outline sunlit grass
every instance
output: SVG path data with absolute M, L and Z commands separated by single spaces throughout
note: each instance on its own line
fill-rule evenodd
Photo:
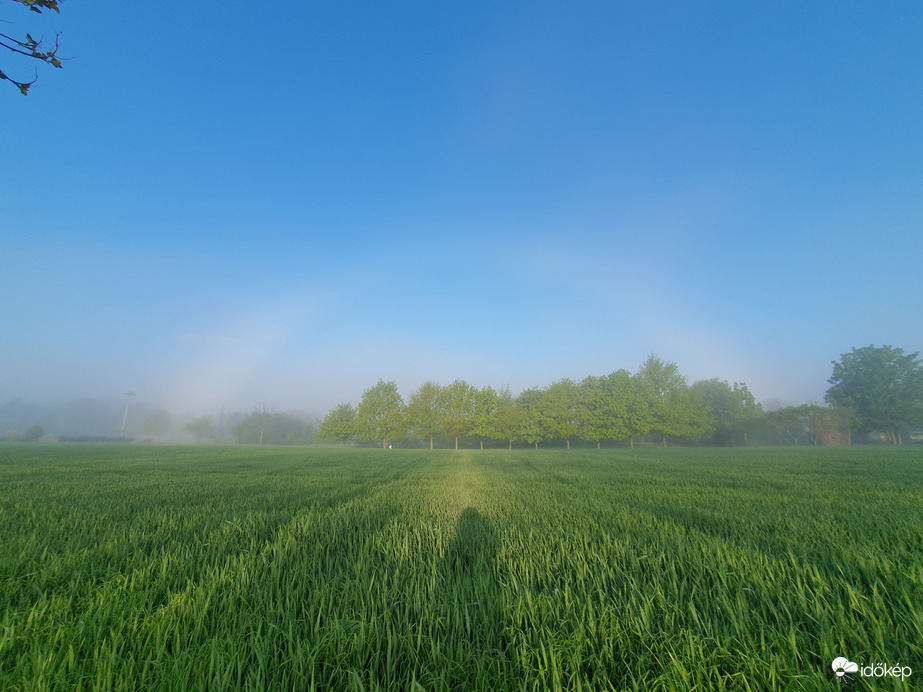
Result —
M 836 688 L 830 662 L 837 657 L 920 667 L 909 681 L 888 680 L 889 689 L 910 689 L 923 664 L 923 453 L 913 448 L 459 452 L 51 445 L 0 447 L 0 689 L 330 690 L 363 689 L 484 690 L 520 689 L 755 690 Z M 872 689 L 858 676 L 851 689 Z

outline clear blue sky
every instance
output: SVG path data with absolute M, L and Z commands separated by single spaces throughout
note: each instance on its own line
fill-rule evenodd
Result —
M 61 34 L 64 70 L 41 69 L 29 97 L 0 82 L 2 294 L 0 399 L 55 400 L 83 396 L 110 398 L 132 388 L 141 400 L 182 411 L 248 410 L 259 401 L 321 414 L 340 401 L 356 401 L 378 378 L 395 379 L 405 394 L 427 379 L 523 388 L 625 368 L 634 371 L 650 352 L 677 363 L 690 382 L 711 377 L 746 382 L 757 398 L 797 404 L 824 396 L 833 360 L 854 346 L 890 344 L 911 351 L 923 349 L 923 5 L 913 2 L 468 2 L 64 2 L 61 15 L 36 15 L 0 0 L 5 33 Z M 34 66 L 0 54 L 0 67 L 15 77 L 32 77 Z

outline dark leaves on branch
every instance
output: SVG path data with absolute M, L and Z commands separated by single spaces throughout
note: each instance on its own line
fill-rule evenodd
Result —
M 59 6 L 59 0 L 13 0 L 28 7 L 33 12 L 38 13 L 42 13 L 42 8 L 46 9 L 50 9 L 59 14 L 60 13 Z
M 0 34 L 0 46 L 14 53 L 41 61 L 60 69 L 62 65 L 61 59 L 56 56 L 60 47 L 59 40 L 60 34 L 56 34 L 54 50 L 41 51 L 43 39 L 36 40 L 28 32 L 24 40 L 18 40 L 4 34 Z M 42 13 L 43 9 L 48 9 L 60 14 L 59 3 L 64 0 L 12 0 L 28 7 L 33 12 Z M 28 82 L 17 81 L 0 70 L 0 79 L 9 81 L 18 88 L 23 95 L 27 95 L 30 87 L 37 81 L 37 71 L 36 78 Z

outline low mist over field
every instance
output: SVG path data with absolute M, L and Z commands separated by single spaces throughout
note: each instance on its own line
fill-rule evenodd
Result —
M 173 428 L 199 416 L 247 415 L 262 402 L 313 421 L 341 402 L 356 403 L 378 379 L 397 382 L 405 396 L 429 380 L 524 390 L 640 366 L 651 353 L 677 364 L 687 380 L 742 382 L 765 407 L 823 401 L 834 360 L 854 347 L 890 343 L 910 353 L 923 350 L 920 317 L 922 234 L 923 6 L 919 2 L 809 4 L 439 3 L 399 4 L 144 4 L 62 3 L 59 12 L 31 13 L 15 2 L 0 7 L 5 34 L 59 37 L 62 69 L 7 51 L 0 58 L 0 104 L 7 133 L 0 167 L 3 323 L 0 345 L 0 434 L 39 422 L 55 434 L 120 434 L 126 392 L 136 392 L 126 429 L 140 436 L 147 417 L 168 413 Z M 38 76 L 24 98 L 15 85 Z

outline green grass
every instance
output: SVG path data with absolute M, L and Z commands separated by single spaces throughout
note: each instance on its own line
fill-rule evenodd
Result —
M 110 445 L 6 445 L 0 445 L 0 690 L 422 690 L 826 690 L 841 687 L 829 666 L 834 657 L 918 668 L 906 681 L 854 678 L 844 689 L 911 690 L 923 671 L 923 450 L 916 448 L 558 451 L 400 451 Z

